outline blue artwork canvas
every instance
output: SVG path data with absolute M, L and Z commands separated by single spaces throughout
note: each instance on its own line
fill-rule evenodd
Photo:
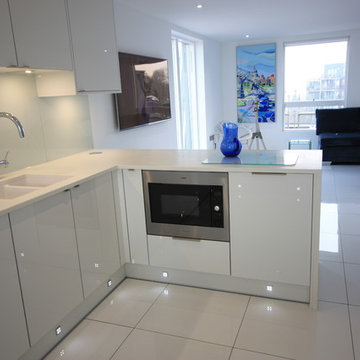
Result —
M 275 78 L 276 56 L 276 43 L 244 46 L 237 47 L 237 115 L 239 123 L 268 122 L 275 122 Z

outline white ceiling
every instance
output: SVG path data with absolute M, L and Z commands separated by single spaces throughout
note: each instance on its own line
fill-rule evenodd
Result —
M 272 38 L 339 31 L 360 28 L 360 0 L 275 0 L 271 1 L 265 0 L 140 0 L 118 0 L 118 1 L 147 14 L 151 15 L 189 30 L 220 41 L 238 41 L 245 37 L 245 34 L 250 34 L 250 39 L 263 38 Z M 198 3 L 204 4 L 202 9 L 195 8 Z

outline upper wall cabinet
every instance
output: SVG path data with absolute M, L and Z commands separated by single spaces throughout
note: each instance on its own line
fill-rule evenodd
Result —
M 12 66 L 27 67 L 43 69 L 54 69 L 73 70 L 72 61 L 65 0 L 9 0 L 10 13 L 12 25 L 13 37 L 15 44 L 15 49 L 17 56 L 17 62 L 13 63 L 9 63 L 9 59 L 3 66 Z M 6 6 L 6 0 L 1 0 L 1 19 L 7 15 L 2 13 Z M 3 35 L 2 33 L 1 38 L 1 44 L 3 44 Z M 9 44 L 9 39 L 4 41 Z M 1 29 L 7 22 L 1 25 Z M 9 30 L 7 30 L 7 36 L 9 36 Z
M 9 11 L 8 0 L 0 0 L 0 42 L 1 46 L 0 57 L 0 66 L 9 66 L 17 64 L 16 54 L 15 50 L 13 37 L 11 25 L 11 20 Z
M 74 62 L 77 90 L 79 92 L 103 91 L 114 92 L 121 92 L 119 62 L 118 62 L 114 15 L 113 0 L 68 0 L 70 26 L 74 57 Z

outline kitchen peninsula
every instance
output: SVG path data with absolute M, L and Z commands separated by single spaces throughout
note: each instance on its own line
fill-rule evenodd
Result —
M 321 185 L 321 152 L 316 150 L 295 151 L 290 149 L 278 152 L 282 157 L 296 159 L 292 165 L 255 165 L 202 163 L 214 155 L 215 151 L 137 150 L 92 150 L 6 174 L 0 180 L 1 286 L 9 291 L 0 296 L 0 322 L 8 324 L 1 344 L 8 352 L 7 359 L 39 359 L 67 334 L 79 321 L 126 277 L 174 283 L 309 303 L 311 307 L 316 308 L 318 288 L 318 253 Z M 229 241 L 148 234 L 146 223 L 142 169 L 172 172 L 223 173 L 227 176 Z M 14 337 L 18 340 L 14 349 L 9 345 Z M 248 154 L 265 154 L 253 152 Z

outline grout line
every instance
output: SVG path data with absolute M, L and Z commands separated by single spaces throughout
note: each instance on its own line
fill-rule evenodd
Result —
M 245 318 L 252 296 L 249 296 L 248 302 L 247 302 L 245 310 L 242 318 L 237 332 L 232 346 L 231 352 L 230 352 L 228 360 L 230 360 L 234 349 L 235 345 L 236 342 L 241 328 Z
M 231 349 L 232 349 L 232 346 L 230 345 L 226 345 L 212 342 L 204 340 L 177 335 L 172 334 L 159 331 L 142 328 L 136 328 L 137 330 L 164 335 L 182 339 L 194 341 L 203 343 L 208 344 L 224 347 Z
M 166 285 L 163 289 L 150 306 L 140 319 L 132 329 L 128 335 L 120 344 L 115 350 L 114 352 L 109 359 L 110 360 L 111 360 L 120 348 L 128 338 L 134 331 L 139 323 L 143 318 L 149 311 L 157 300 L 163 293 L 163 291 L 167 288 L 169 284 L 164 284 Z
M 234 348 L 236 349 L 246 351 L 250 353 L 260 354 L 265 355 L 276 358 L 277 359 L 292 360 L 296 360 L 296 358 L 286 357 L 280 355 L 276 355 L 262 352 L 253 350 L 251 350 L 244 348 Z

